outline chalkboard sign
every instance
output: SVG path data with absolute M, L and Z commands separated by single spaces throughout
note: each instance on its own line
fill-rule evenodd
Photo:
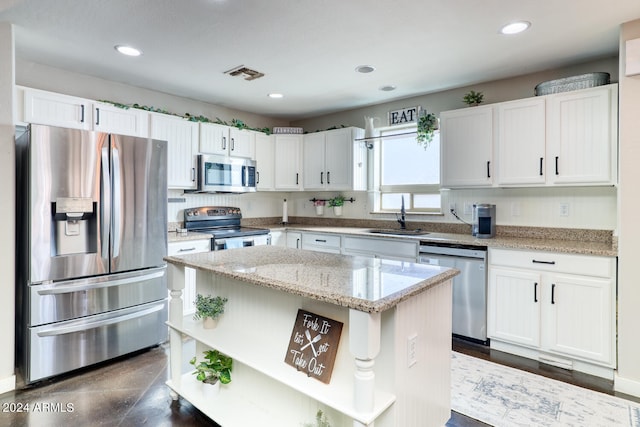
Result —
M 330 381 L 340 339 L 343 323 L 302 310 L 298 311 L 285 358 L 286 363 L 314 378 L 328 384 Z

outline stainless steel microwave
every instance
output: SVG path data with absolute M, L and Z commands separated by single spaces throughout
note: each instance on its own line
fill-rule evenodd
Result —
M 201 155 L 198 156 L 197 192 L 212 192 L 237 193 L 252 192 L 256 191 L 256 163 L 254 160 L 242 158 L 234 158 L 217 155 Z

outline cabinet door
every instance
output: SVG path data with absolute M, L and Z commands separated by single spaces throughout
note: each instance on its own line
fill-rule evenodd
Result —
M 24 121 L 28 123 L 34 123 L 76 129 L 91 130 L 93 127 L 91 101 L 85 99 L 38 90 L 25 88 L 24 93 Z
M 125 109 L 110 105 L 96 102 L 93 106 L 93 119 L 94 121 L 93 128 L 98 131 L 140 137 L 149 137 L 149 113 L 143 110 L 131 108 Z
M 196 298 L 196 272 L 194 268 L 185 267 L 183 298 L 183 315 L 193 314 L 195 311 L 195 307 L 193 303 Z M 168 243 L 168 256 L 207 252 L 211 250 L 211 239 L 206 240 L 186 241 Z
M 598 362 L 602 362 L 609 365 L 613 364 L 614 344 L 614 327 L 615 321 L 612 302 L 614 285 L 612 280 L 579 276 L 558 274 L 550 275 L 545 287 L 543 319 L 543 348 L 556 352 Z
M 541 276 L 535 272 L 489 267 L 488 302 L 487 312 L 488 316 L 488 336 L 503 341 L 535 347 L 540 346 L 540 332 Z
M 275 135 L 275 190 L 300 190 L 302 187 L 302 179 L 300 171 L 302 135 Z
M 241 130 L 233 127 L 229 129 L 229 155 L 233 157 L 241 157 L 255 159 L 255 139 L 256 133 L 248 130 Z
M 549 125 L 548 146 L 549 152 L 548 175 L 554 184 L 612 184 L 616 182 L 617 108 L 617 85 L 603 87 L 548 96 L 549 104 L 548 121 Z
M 151 114 L 151 137 L 155 139 L 166 140 L 168 143 L 168 188 L 189 189 L 196 188 L 196 155 L 198 144 L 198 133 L 199 128 L 198 123 L 175 117 L 159 114 Z
M 228 139 L 229 135 L 229 127 L 227 126 L 211 123 L 200 123 L 199 148 L 199 152 L 209 154 L 227 155 L 228 151 L 229 143 Z
M 504 103 L 499 104 L 497 108 L 498 116 L 498 133 L 497 138 L 498 156 L 496 160 L 498 168 L 497 182 L 501 185 L 522 185 L 545 184 L 545 140 L 546 136 L 545 127 L 545 98 L 533 98 L 524 100 Z
M 257 190 L 263 191 L 274 190 L 274 185 L 275 149 L 275 139 L 273 135 L 268 135 L 261 133 L 257 133 L 255 137 L 256 180 Z
M 491 186 L 493 179 L 492 149 L 493 141 L 493 106 L 482 106 L 440 113 L 441 160 L 441 183 L 444 188 L 457 188 Z
M 303 140 L 303 162 L 304 186 L 305 190 L 325 190 L 327 181 L 327 171 L 325 167 L 325 136 L 326 132 L 318 132 L 310 134 L 304 135 Z
M 302 234 L 299 232 L 295 232 L 287 231 L 286 234 L 286 245 L 288 248 L 292 248 L 301 249 L 301 242 Z
M 327 190 L 348 190 L 352 189 L 352 179 L 353 175 L 352 170 L 353 166 L 353 134 L 351 129 L 339 129 L 326 132 L 325 144 L 325 163 Z

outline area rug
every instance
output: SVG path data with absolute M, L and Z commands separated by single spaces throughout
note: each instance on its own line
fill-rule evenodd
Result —
M 462 354 L 452 352 L 452 409 L 467 416 L 497 427 L 536 426 L 545 426 L 606 427 L 619 426 L 640 427 L 640 404 L 551 379 Z

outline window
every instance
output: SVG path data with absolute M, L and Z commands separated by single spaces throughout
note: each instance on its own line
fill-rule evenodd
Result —
M 379 210 L 398 210 L 401 204 L 401 196 L 404 196 L 406 210 L 429 212 L 441 212 L 440 189 L 440 147 L 439 132 L 435 133 L 434 138 L 426 149 L 416 142 L 415 126 L 401 128 L 385 129 L 380 131 L 380 137 L 377 146 L 378 153 L 377 158 L 377 179 L 380 191 Z

